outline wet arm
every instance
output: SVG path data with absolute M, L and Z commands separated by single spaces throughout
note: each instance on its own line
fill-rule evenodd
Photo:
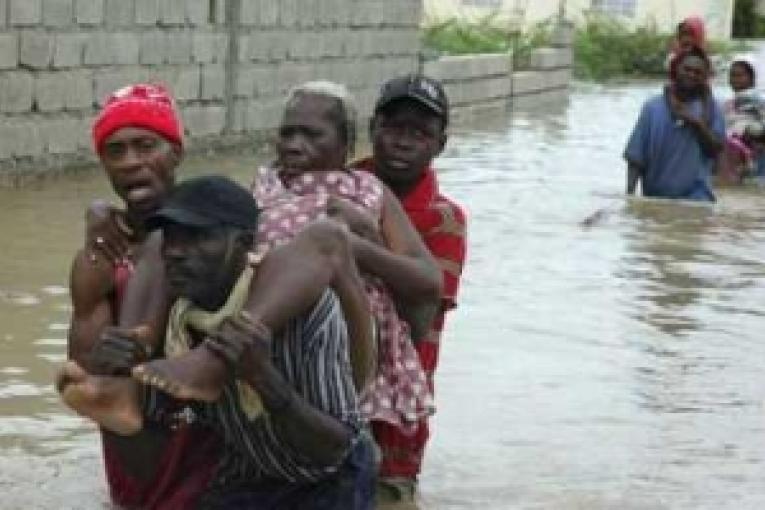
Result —
M 361 270 L 380 277 L 396 296 L 400 312 L 412 329 L 413 339 L 419 339 L 427 332 L 437 310 L 443 291 L 443 284 L 440 270 L 417 232 L 412 225 L 395 196 L 386 187 L 385 191 L 382 224 L 382 233 L 386 243 L 387 249 L 364 239 L 355 236 L 353 240 L 354 255 Z
M 68 338 L 67 352 L 68 358 L 73 360 L 86 369 L 90 368 L 89 356 L 101 333 L 108 326 L 113 325 L 114 319 L 112 309 L 111 298 L 113 287 L 113 277 L 111 264 L 99 258 L 96 262 L 91 261 L 87 252 L 83 249 L 76 256 L 73 262 L 70 277 L 70 292 L 73 309 Z
M 157 232 L 150 236 L 144 244 L 140 258 L 136 265 L 135 270 L 128 283 L 120 312 L 119 326 L 126 328 L 133 328 L 140 325 L 147 325 L 149 333 L 143 340 L 149 352 L 158 355 L 160 347 L 164 339 L 164 335 L 171 302 L 164 272 L 164 266 L 161 254 L 161 233 Z

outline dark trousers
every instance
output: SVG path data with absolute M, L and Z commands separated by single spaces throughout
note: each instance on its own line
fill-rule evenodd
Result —
M 326 510 L 372 510 L 374 506 L 374 496 L 376 477 L 376 469 L 373 446 L 369 438 L 362 436 L 336 473 L 315 483 L 298 484 L 274 480 L 251 483 L 244 482 L 217 487 L 204 497 L 200 510 Z

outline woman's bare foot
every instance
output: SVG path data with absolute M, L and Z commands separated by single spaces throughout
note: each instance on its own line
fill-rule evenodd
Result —
M 203 344 L 180 356 L 167 359 L 160 359 L 138 365 L 132 369 L 132 376 L 141 383 L 153 386 L 179 399 L 213 402 L 218 400 L 229 377 L 227 367 L 224 362 Z
M 140 431 L 143 426 L 141 406 L 139 395 L 140 388 L 134 379 L 123 377 L 93 376 L 82 369 L 76 362 L 68 361 L 56 376 L 56 387 L 65 403 L 79 414 L 93 420 L 105 428 L 120 435 L 131 435 Z

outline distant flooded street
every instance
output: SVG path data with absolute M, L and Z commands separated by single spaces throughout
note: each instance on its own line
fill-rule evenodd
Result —
M 577 85 L 569 98 L 553 101 L 548 107 L 453 130 L 446 153 L 438 160 L 442 188 L 469 210 L 469 258 L 457 311 L 448 320 L 435 396 L 439 407 L 421 485 L 421 509 L 587 509 L 765 509 L 765 345 L 762 334 L 765 317 L 765 191 L 755 187 L 721 190 L 713 206 L 624 198 L 623 146 L 644 99 L 658 90 L 657 83 L 616 86 Z M 83 236 L 83 211 L 93 197 L 111 197 L 105 177 L 95 173 L 50 181 L 33 189 L 0 190 L 0 230 L 6 239 L 0 255 L 0 490 L 3 509 L 96 509 L 108 507 L 95 428 L 61 406 L 51 384 L 54 371 L 64 359 L 69 313 L 67 282 L 70 261 Z M 246 183 L 257 162 L 250 157 L 191 161 L 187 174 L 225 172 Z M 592 226 L 580 224 L 598 210 Z

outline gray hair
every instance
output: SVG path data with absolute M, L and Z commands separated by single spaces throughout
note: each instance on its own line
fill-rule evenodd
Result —
M 344 138 L 347 145 L 347 158 L 354 154 L 357 137 L 357 110 L 354 99 L 347 87 L 341 84 L 325 80 L 318 81 L 310 81 L 294 87 L 289 91 L 285 105 L 285 109 L 292 107 L 301 95 L 317 95 L 336 100 L 337 104 L 336 110 L 333 114 L 337 130 Z

